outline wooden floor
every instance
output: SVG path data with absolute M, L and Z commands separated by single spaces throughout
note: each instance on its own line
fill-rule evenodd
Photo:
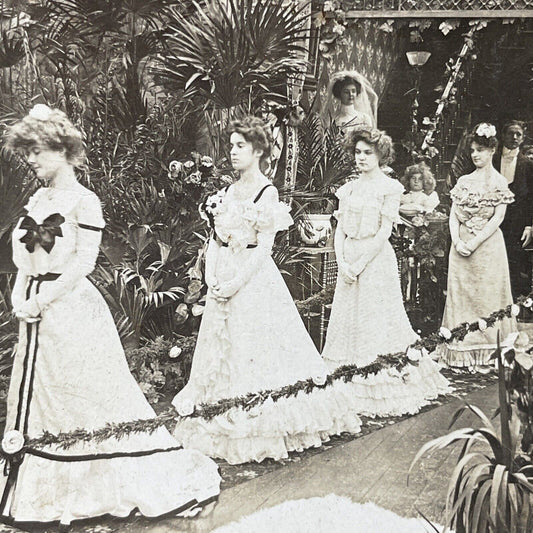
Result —
M 217 527 L 263 508 L 270 507 L 290 499 L 307 498 L 334 493 L 341 496 L 346 496 L 357 502 L 369 501 L 407 517 L 420 517 L 418 510 L 433 521 L 442 523 L 447 484 L 453 469 L 457 452 L 447 449 L 424 459 L 414 471 L 407 486 L 407 473 L 414 455 L 425 442 L 446 433 L 452 415 L 466 400 L 480 407 L 488 414 L 492 414 L 497 404 L 497 390 L 495 384 L 441 406 L 398 423 L 393 424 L 347 443 L 324 451 L 278 470 L 222 491 L 218 503 L 208 516 L 196 518 L 188 521 L 173 519 L 161 521 L 148 528 L 144 523 L 143 531 L 149 530 L 160 533 L 182 531 L 206 533 Z M 476 418 L 466 415 L 455 427 L 477 425 Z

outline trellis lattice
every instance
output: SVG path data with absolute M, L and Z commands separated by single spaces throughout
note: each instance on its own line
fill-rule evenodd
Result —
M 398 0 L 398 9 L 406 11 L 421 10 L 454 10 L 458 9 L 463 10 L 513 10 L 533 8 L 533 0 Z
M 433 11 L 456 10 L 481 10 L 500 11 L 529 9 L 533 9 L 533 0 L 344 0 L 342 3 L 343 10 L 374 11 L 378 11 L 382 10 L 403 12 L 414 11 Z M 318 2 L 320 5 L 324 2 Z

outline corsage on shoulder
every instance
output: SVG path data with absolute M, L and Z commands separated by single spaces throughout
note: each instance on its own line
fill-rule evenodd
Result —
M 223 201 L 227 191 L 227 188 L 223 188 L 207 198 L 206 200 L 199 205 L 199 211 L 201 218 L 205 220 L 209 223 L 212 228 L 214 228 L 214 219 L 221 211 Z

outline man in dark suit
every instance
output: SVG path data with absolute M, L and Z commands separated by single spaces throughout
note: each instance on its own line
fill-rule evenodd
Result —
M 505 240 L 508 257 L 513 298 L 529 294 L 531 287 L 531 254 L 524 249 L 532 239 L 533 207 L 533 161 L 520 153 L 520 146 L 524 140 L 525 124 L 515 119 L 506 123 L 502 130 L 502 142 L 500 147 L 495 153 L 493 162 L 496 169 L 507 179 L 510 189 L 515 195 L 515 202 L 508 205 L 505 217 L 501 227 Z

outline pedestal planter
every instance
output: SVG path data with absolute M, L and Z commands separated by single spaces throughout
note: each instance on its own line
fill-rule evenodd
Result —
M 308 246 L 314 246 L 321 247 L 325 246 L 331 235 L 332 231 L 331 218 L 331 214 L 307 214 L 298 224 L 298 229 L 301 241 Z

